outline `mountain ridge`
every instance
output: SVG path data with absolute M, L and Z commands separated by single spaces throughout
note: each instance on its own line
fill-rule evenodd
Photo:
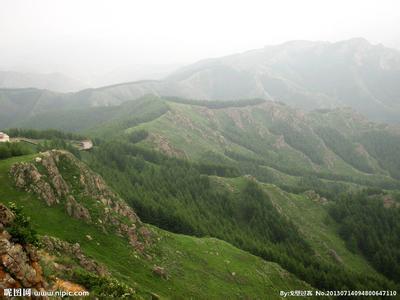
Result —
M 35 109 L 39 112 L 106 106 L 113 106 L 140 98 L 148 94 L 207 100 L 225 100 L 255 98 L 260 98 L 284 102 L 295 107 L 307 110 L 348 106 L 376 121 L 397 123 L 400 115 L 400 91 L 397 83 L 400 79 L 400 52 L 380 45 L 373 45 L 363 39 L 357 38 L 334 43 L 294 41 L 278 45 L 217 58 L 208 59 L 183 67 L 163 80 L 148 80 L 123 83 L 97 88 L 92 88 L 66 94 L 49 92 L 42 90 L 1 90 L 0 99 L 1 112 L 9 106 L 14 107 L 15 111 L 9 109 L 8 115 L 14 115 L 10 119 L 24 119 L 28 115 L 20 115 L 16 112 L 24 109 L 24 104 L 15 101 L 16 96 L 28 102 L 39 95 L 41 101 Z M 10 127 L 10 122 L 5 115 L 0 127 Z

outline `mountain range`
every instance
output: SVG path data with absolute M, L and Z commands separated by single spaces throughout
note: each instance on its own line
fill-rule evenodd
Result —
M 117 106 L 89 108 L 64 112 L 31 121 L 36 123 L 25 127 L 61 128 L 93 140 L 96 146 L 88 152 L 73 151 L 77 157 L 65 150 L 49 150 L 58 148 L 70 149 L 68 140 L 80 137 L 51 130 L 14 129 L 7 132 L 13 137 L 39 138 L 41 144 L 31 146 L 31 154 L 25 155 L 21 149 L 11 149 L 15 157 L 0 160 L 0 200 L 17 214 L 21 211 L 29 218 L 39 235 L 33 239 L 25 223 L 8 224 L 7 253 L 16 253 L 23 257 L 30 247 L 25 240 L 40 241 L 39 261 L 45 271 L 40 284 L 55 288 L 61 283 L 88 291 L 97 296 L 130 294 L 140 299 L 184 298 L 188 295 L 201 299 L 238 297 L 279 299 L 279 290 L 329 290 L 338 286 L 347 289 L 397 289 L 400 272 L 398 265 L 398 239 L 400 204 L 400 177 L 397 157 L 400 149 L 399 127 L 374 123 L 349 109 L 325 109 L 306 113 L 282 103 L 260 99 L 233 101 L 202 101 L 171 97 L 146 96 Z M 23 284 L 15 268 L 2 270 Z M 29 269 L 35 265 L 35 261 L 28 261 Z
M 321 42 L 293 41 L 283 44 L 224 57 L 204 60 L 177 70 L 163 80 L 153 80 L 124 83 L 93 89 L 88 89 L 73 93 L 65 94 L 36 89 L 26 89 L 22 90 L 4 89 L 0 90 L 0 111 L 6 111 L 13 121 L 25 119 L 43 112 L 64 109 L 72 109 L 99 106 L 112 106 L 150 94 L 205 100 L 229 100 L 255 98 L 284 102 L 294 107 L 306 110 L 341 107 L 350 107 L 375 121 L 395 123 L 400 119 L 400 90 L 398 84 L 400 77 L 400 52 L 380 45 L 374 45 L 360 38 L 335 43 Z M 10 127 L 13 123 L 2 121 L 1 127 Z
M 387 291 L 394 294 L 400 287 L 400 164 L 399 88 L 397 84 L 400 72 L 399 52 L 372 44 L 361 38 L 336 43 L 296 41 L 239 54 L 202 61 L 180 69 L 162 80 L 148 80 L 65 93 L 33 88 L 0 88 L 0 125 L 11 138 L 12 143 L 0 143 L 0 288 L 19 286 L 37 289 L 89 291 L 91 296 L 142 299 L 282 299 L 282 292 L 291 291 Z M 95 145 L 87 151 L 79 151 L 76 145 L 88 139 Z

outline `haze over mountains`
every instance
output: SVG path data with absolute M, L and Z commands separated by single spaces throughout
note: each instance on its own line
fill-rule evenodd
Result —
M 69 92 L 78 91 L 88 87 L 89 86 L 78 80 L 73 79 L 61 73 L 31 73 L 33 72 L 28 73 L 11 71 L 0 71 L 0 88 L 29 88 L 46 89 L 59 92 Z
M 400 3 L 396 0 L 309 0 L 305 1 L 279 0 L 128 1 L 2 0 L 0 7 L 0 299 L 13 299 L 28 292 L 34 298 L 61 296 L 96 299 L 164 300 L 169 299 L 253 299 L 282 300 L 293 296 L 299 299 L 398 299 L 400 291 Z
M 177 96 L 185 98 L 209 100 L 226 100 L 252 98 L 258 98 L 284 102 L 294 107 L 307 110 L 348 106 L 376 121 L 391 122 L 398 122 L 400 114 L 400 52 L 380 45 L 373 45 L 361 37 L 335 43 L 323 42 L 295 41 L 220 58 L 206 59 L 179 69 L 163 80 L 122 83 L 95 89 L 89 89 L 68 95 L 32 89 L 17 91 L 2 90 L 0 108 L 8 108 L 8 114 L 20 113 L 23 107 L 29 104 L 29 112 L 20 116 L 25 118 L 50 110 L 81 108 L 85 107 L 118 105 L 126 101 L 133 100 L 147 94 L 154 94 L 164 96 Z M 8 122 L 2 122 L 1 126 L 9 126 Z M 37 87 L 41 88 L 38 82 Z
M 183 65 L 184 64 L 144 64 L 138 65 L 126 64 L 126 65 L 106 70 L 102 72 L 94 72 L 89 70 L 75 69 L 70 69 L 64 66 L 49 66 L 44 68 L 43 72 L 39 72 L 41 66 L 21 67 L 14 67 L 7 71 L 0 71 L 0 88 L 30 88 L 45 89 L 60 93 L 75 92 L 89 88 L 93 88 L 116 84 L 123 82 L 128 82 L 146 79 L 153 79 L 158 80 L 165 77 Z M 63 70 L 63 72 L 49 72 L 45 71 L 53 68 L 59 70 Z
M 183 85 L 181 92 L 184 97 L 211 99 L 225 99 L 259 97 L 284 102 L 299 108 L 308 109 L 349 106 L 376 119 L 389 119 L 394 110 L 399 113 L 400 90 L 398 84 L 400 77 L 400 52 L 380 45 L 373 45 L 361 37 L 336 43 L 319 42 L 294 41 L 279 45 L 214 59 L 205 60 L 184 68 L 172 75 L 168 79 Z
M 301 290 L 388 291 L 394 296 L 400 288 L 400 129 L 400 118 L 400 58 L 399 51 L 372 45 L 362 38 L 335 43 L 296 41 L 224 57 L 204 60 L 180 69 L 161 80 L 142 80 L 65 93 L 35 88 L 0 88 L 0 129 L 11 137 L 11 142 L 0 143 L 0 236 L 4 254 L 0 271 L 0 289 L 11 287 L 13 277 L 24 287 L 50 287 L 57 290 L 60 280 L 90 292 L 93 297 L 148 299 L 281 299 L 281 291 Z M 26 278 L 19 270 L 33 270 L 38 261 L 43 268 L 24 273 L 44 275 Z M 18 264 L 4 264 L 4 257 L 13 257 L 17 249 Z M 28 254 L 33 243 L 40 248 L 39 256 Z M 82 149 L 82 142 L 90 139 L 91 149 Z

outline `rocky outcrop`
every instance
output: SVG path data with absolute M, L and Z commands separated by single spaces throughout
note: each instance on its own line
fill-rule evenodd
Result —
M 91 222 L 91 216 L 87 208 L 86 208 L 82 205 L 78 203 L 72 195 L 68 195 L 66 198 L 66 210 L 69 216 L 73 217 L 77 219 L 81 219 L 87 221 L 87 222 Z
M 34 192 L 50 206 L 61 202 L 61 200 L 69 194 L 69 187 L 63 178 L 57 166 L 60 158 L 56 151 L 50 151 L 42 154 L 35 159 L 35 163 L 31 162 L 17 163 L 12 166 L 10 170 L 10 174 L 14 179 L 16 186 L 30 192 Z M 43 170 L 40 173 L 39 169 Z
M 0 204 L 0 276 L 0 295 L 3 295 L 3 290 L 11 288 L 30 288 L 38 291 L 48 289 L 48 284 L 43 277 L 42 269 L 39 263 L 39 257 L 36 248 L 31 245 L 23 245 L 12 241 L 12 237 L 5 228 L 11 225 L 14 219 L 14 215 L 7 207 L 2 204 Z
M 53 287 L 54 290 L 60 290 L 70 292 L 85 292 L 86 290 L 84 287 L 78 284 L 68 281 L 57 278 L 55 283 Z
M 59 204 L 64 206 L 67 214 L 74 218 L 82 220 L 87 223 L 92 223 L 102 228 L 104 232 L 112 231 L 127 238 L 132 246 L 138 251 L 142 252 L 152 239 L 152 232 L 144 226 L 132 208 L 108 187 L 102 177 L 92 171 L 84 164 L 67 151 L 53 150 L 42 153 L 31 162 L 19 163 L 15 164 L 11 167 L 10 174 L 14 180 L 16 186 L 29 192 L 36 194 L 50 206 Z M 96 219 L 92 218 L 95 214 Z
M 62 197 L 68 195 L 69 191 L 69 188 L 67 184 L 60 173 L 59 169 L 57 164 L 58 164 L 60 160 L 60 156 L 59 153 L 52 151 L 53 152 L 48 152 L 44 153 L 42 158 L 41 163 L 46 169 L 49 176 L 48 177 L 50 180 L 55 191 L 56 192 L 58 197 Z
M 59 256 L 63 254 L 67 255 L 73 258 L 78 262 L 81 267 L 90 272 L 95 273 L 100 276 L 110 275 L 109 271 L 103 266 L 99 264 L 95 261 L 89 258 L 84 255 L 79 244 L 78 243 L 72 244 L 62 240 L 53 237 L 45 236 L 41 238 L 41 242 L 45 250 L 51 253 L 55 254 Z
M 321 197 L 318 193 L 313 190 L 307 190 L 309 191 L 305 191 L 304 194 L 305 195 L 310 199 L 315 202 L 320 204 L 324 205 L 328 203 L 328 201 L 325 197 Z
M 152 270 L 154 274 L 155 274 L 160 277 L 166 279 L 168 279 L 168 275 L 165 269 L 165 268 L 158 266 L 154 266 Z
M 149 140 L 150 140 L 152 144 L 154 144 L 157 150 L 161 152 L 170 157 L 174 157 L 186 159 L 187 157 L 186 153 L 182 150 L 177 148 L 164 136 L 158 134 L 152 133 L 149 136 Z
M 16 186 L 25 190 L 29 192 L 34 192 L 50 206 L 56 203 L 59 203 L 59 200 L 56 195 L 51 185 L 45 180 L 43 178 L 34 164 L 30 163 L 17 163 L 12 166 L 9 173 L 13 176 Z
M 6 226 L 12 223 L 15 217 L 14 213 L 5 206 L 6 205 L 0 204 L 0 225 L 2 226 Z M 2 229 L 1 227 L 0 230 Z
M 400 208 L 400 203 L 395 200 L 392 195 L 384 195 L 382 198 L 383 204 L 385 208 Z
M 342 259 L 337 253 L 334 249 L 328 249 L 328 253 L 336 263 L 341 264 L 343 264 L 343 260 Z

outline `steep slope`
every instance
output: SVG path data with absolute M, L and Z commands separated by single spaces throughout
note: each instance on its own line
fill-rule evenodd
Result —
M 324 181 L 314 182 L 313 185 L 330 185 L 331 192 L 337 193 L 337 187 L 345 187 L 349 183 L 359 185 L 370 185 L 382 188 L 397 188 L 400 177 L 397 154 L 400 149 L 400 132 L 399 127 L 373 123 L 350 109 L 324 109 L 308 112 L 295 109 L 283 104 L 259 99 L 236 101 L 200 101 L 171 97 L 162 98 L 149 95 L 136 100 L 126 102 L 118 106 L 89 108 L 83 109 L 43 113 L 15 125 L 20 127 L 53 128 L 78 132 L 108 140 L 118 137 L 129 140 L 141 131 L 144 139 L 138 145 L 153 149 L 157 149 L 165 154 L 204 163 L 225 164 L 240 169 L 242 174 L 251 174 L 264 181 L 289 186 L 310 188 L 310 181 L 319 178 Z M 308 177 L 309 183 L 304 182 L 304 177 Z
M 0 197 L 2 204 L 12 201 L 23 208 L 23 212 L 29 216 L 34 228 L 39 232 L 43 248 L 39 252 L 43 275 L 50 287 L 66 283 L 77 284 L 93 293 L 127 291 L 139 298 L 161 297 L 180 299 L 191 297 L 200 299 L 221 298 L 262 298 L 266 295 L 272 299 L 278 298 L 278 290 L 311 289 L 308 285 L 300 281 L 276 264 L 267 262 L 218 240 L 209 238 L 196 238 L 173 234 L 142 223 L 133 211 L 124 201 L 107 186 L 101 177 L 94 173 L 69 153 L 61 151 L 52 151 L 41 154 L 0 161 Z M 95 273 L 89 276 L 87 272 Z
M 331 289 L 340 286 L 345 289 L 390 286 L 386 279 L 372 270 L 367 261 L 346 249 L 343 240 L 339 237 L 335 223 L 328 215 L 326 210 L 328 206 L 313 206 L 313 201 L 329 202 L 328 200 L 310 189 L 323 190 L 318 181 L 307 182 L 307 177 L 299 177 L 301 189 L 308 189 L 304 194 L 294 195 L 286 193 L 286 197 L 280 198 L 281 190 L 275 187 L 276 193 L 271 193 L 274 189 L 270 186 L 266 189 L 250 175 L 229 179 L 237 176 L 241 173 L 226 164 L 208 164 L 175 158 L 183 153 L 164 142 L 163 146 L 172 157 L 165 156 L 156 151 L 143 148 L 130 142 L 138 137 L 145 138 L 142 131 L 136 131 L 137 135 L 133 133 L 124 140 L 118 138 L 102 144 L 87 156 L 87 160 L 94 169 L 103 175 L 112 186 L 120 193 L 145 221 L 170 231 L 199 236 L 212 236 L 220 238 L 267 260 L 277 262 L 313 286 L 323 289 Z M 303 213 L 299 208 L 310 209 L 304 214 L 309 222 L 305 224 L 299 216 Z M 354 259 L 349 265 L 339 263 L 342 255 L 348 260 Z M 278 204 L 281 200 L 288 203 L 283 210 Z M 338 197 L 343 190 L 339 189 L 334 196 Z M 316 234 L 322 239 L 318 244 Z M 285 210 L 298 206 L 290 212 Z M 222 177 L 209 176 L 215 173 Z M 312 217 L 314 211 L 318 216 Z M 367 269 L 369 276 L 364 275 Z M 301 205 L 304 200 L 306 206 Z M 299 214 L 295 218 L 292 214 Z
M 108 133 L 114 134 L 124 129 L 146 121 L 154 119 L 165 113 L 168 108 L 164 101 L 154 96 L 145 96 L 135 101 L 128 101 L 118 106 L 96 107 L 92 107 L 77 109 L 52 111 L 38 114 L 28 119 L 13 123 L 14 127 L 43 129 L 52 128 L 68 131 L 76 131 L 89 133 L 93 135 L 99 134 L 104 136 Z M 96 128 L 101 128 L 101 132 L 97 132 Z
M 306 113 L 275 102 L 267 102 L 239 107 L 208 108 L 206 104 L 191 105 L 189 100 L 187 104 L 177 103 L 171 98 L 168 103 L 170 109 L 162 116 L 152 121 L 125 131 L 128 136 L 139 130 L 144 130 L 148 132 L 147 138 L 138 144 L 146 147 L 157 149 L 166 154 L 205 163 L 215 163 L 228 165 L 239 168 L 243 174 L 252 174 L 261 180 L 278 184 L 310 186 L 301 180 L 301 177 L 316 177 L 327 181 L 347 182 L 362 185 L 372 185 L 383 188 L 398 188 L 397 160 L 395 156 L 400 145 L 399 131 L 394 127 L 372 123 L 350 110 L 326 110 Z M 386 148 L 386 155 L 379 155 L 380 148 Z M 378 136 L 383 141 L 377 143 Z M 318 185 L 323 186 L 322 180 Z
M 32 118 L 31 122 L 35 125 L 41 118 L 53 120 L 55 116 L 68 116 L 76 114 L 83 115 L 88 111 L 96 113 L 96 109 L 92 110 L 90 108 L 114 106 L 117 106 L 125 102 L 137 99 L 149 94 L 158 94 L 156 86 L 165 84 L 155 81 L 142 81 L 137 83 L 122 84 L 95 89 L 87 89 L 74 93 L 58 93 L 46 90 L 32 88 L 22 89 L 0 89 L 0 127 L 14 127 Z M 39 123 L 38 127 L 42 126 L 46 126 L 46 122 L 42 125 Z M 48 127 L 53 123 L 49 123 Z
M 346 182 L 359 185 L 371 185 L 383 188 L 396 188 L 400 177 L 397 154 L 400 149 L 400 132 L 399 127 L 373 123 L 350 109 L 330 109 L 318 110 L 306 113 L 283 104 L 259 99 L 236 101 L 198 101 L 172 97 L 162 98 L 149 95 L 133 101 L 128 101 L 118 106 L 90 108 L 39 114 L 29 120 L 16 124 L 23 127 L 46 128 L 50 127 L 65 130 L 76 131 L 108 140 L 118 137 L 129 140 L 140 131 L 145 135 L 138 145 L 153 149 L 157 149 L 165 154 L 204 163 L 226 164 L 241 170 L 242 174 L 252 174 L 261 180 L 281 185 L 311 187 L 301 179 L 305 177 L 319 178 L 331 186 L 332 192 L 336 193 L 338 185 L 344 187 Z M 324 182 L 320 181 L 313 184 L 323 186 Z
M 17 228 L 14 224 L 18 222 L 18 216 L 11 210 L 2 204 L 0 202 L 0 253 L 1 257 L 0 272 L 0 289 L 2 296 L 7 296 L 4 292 L 4 288 L 19 288 L 17 287 L 31 288 L 33 292 L 42 290 L 49 285 L 43 278 L 42 274 L 43 272 L 38 262 L 39 260 L 36 249 L 31 244 L 26 244 L 19 240 L 17 240 Z
M 183 68 L 167 79 L 178 83 L 187 88 L 182 88 L 180 96 L 189 98 L 222 99 L 261 97 L 272 100 L 282 101 L 291 105 L 304 109 L 327 108 L 349 106 L 373 119 L 397 122 L 400 110 L 399 98 L 400 90 L 396 84 L 400 77 L 400 53 L 395 50 L 386 48 L 381 45 L 372 45 L 365 40 L 360 38 L 334 43 L 298 41 L 294 41 L 279 45 L 214 59 L 205 60 Z
M 305 239 L 311 246 L 314 251 L 316 256 L 326 261 L 340 266 L 353 272 L 361 274 L 376 274 L 376 270 L 374 270 L 364 257 L 353 252 L 348 249 L 338 233 L 337 226 L 333 220 L 329 215 L 328 209 L 334 202 L 330 201 L 311 190 L 301 194 L 294 194 L 285 192 L 274 185 L 259 183 L 280 213 L 286 216 L 297 225 Z M 216 186 L 225 187 L 235 191 L 239 191 L 243 178 L 238 178 L 230 179 L 226 178 L 214 177 L 213 182 Z

